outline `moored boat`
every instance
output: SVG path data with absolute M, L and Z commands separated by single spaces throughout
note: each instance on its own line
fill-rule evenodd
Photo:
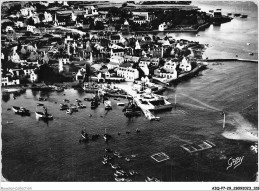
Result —
M 21 107 L 13 106 L 12 109 L 14 112 L 15 113 L 21 115 L 25 115 L 29 116 L 30 115 L 30 111 L 23 107 Z
M 111 101 L 109 100 L 105 100 L 107 101 L 104 101 L 105 110 L 111 110 L 112 108 Z
M 247 18 L 249 16 L 247 15 L 241 15 L 240 18 Z
M 66 110 L 70 107 L 66 104 L 62 104 L 61 102 L 60 106 L 60 110 Z
M 52 120 L 53 118 L 54 117 L 50 114 L 45 114 L 42 112 L 35 112 L 36 116 L 36 118 L 47 119 L 48 120 Z
M 66 111 L 66 114 L 70 114 L 70 116 L 73 112 L 74 111 L 70 108 L 69 107 Z

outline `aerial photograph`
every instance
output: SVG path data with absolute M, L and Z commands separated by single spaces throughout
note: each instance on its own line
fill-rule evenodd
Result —
M 258 179 L 258 4 L 254 1 L 127 1 L 116 0 L 112 1 L 5 1 L 1 3 L 1 151 L 1 180 L 7 182 L 246 182 L 257 183 Z

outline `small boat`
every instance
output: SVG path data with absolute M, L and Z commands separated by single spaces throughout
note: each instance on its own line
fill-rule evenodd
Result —
M 71 102 L 67 99 L 64 99 L 63 102 Z
M 66 114 L 70 114 L 70 116 L 73 112 L 73 110 L 71 108 L 66 110 Z
M 39 97 L 39 101 L 46 101 L 48 99 L 41 97 Z
M 153 177 L 149 177 L 147 176 L 145 180 L 147 182 L 160 182 L 160 180 L 158 180 L 158 179 Z
M 216 11 L 221 11 L 221 9 L 216 9 Z
M 116 164 L 111 164 L 111 168 L 115 169 L 118 170 L 116 169 L 121 169 L 120 165 Z
M 43 106 L 45 105 L 41 103 L 37 103 L 37 106 Z
M 120 182 L 124 182 L 125 180 L 125 178 L 120 178 L 116 177 L 115 180 L 115 181 Z
M 104 101 L 105 110 L 111 110 L 112 108 L 111 101 L 109 100 L 105 100 L 107 101 Z
M 7 124 L 13 124 L 13 121 L 7 121 Z
M 127 174 L 124 170 L 120 169 L 122 170 L 116 170 L 116 173 L 124 176 L 124 175 L 128 175 Z
M 12 108 L 7 108 L 7 111 L 10 111 L 11 109 Z
M 124 159 L 128 162 L 132 161 L 131 160 L 131 159 L 127 157 Z
M 66 104 L 62 104 L 61 102 L 60 106 L 60 110 L 65 110 L 69 109 L 69 106 Z
M 230 16 L 233 14 L 231 13 L 226 14 L 229 16 Z
M 84 98 L 84 101 L 92 101 L 92 98 Z
M 119 158 L 122 158 L 122 156 L 119 152 L 115 151 L 114 152 L 113 154 Z
M 103 137 L 104 137 L 105 141 L 107 141 L 113 137 L 107 133 L 105 128 L 105 133 Z
M 247 15 L 241 15 L 240 18 L 247 18 L 249 16 Z
M 108 165 L 108 161 L 106 160 L 104 160 L 102 161 L 103 165 Z
M 14 112 L 15 113 L 20 115 L 24 115 L 29 116 L 30 115 L 30 111 L 26 109 L 23 107 L 21 107 L 13 106 L 12 109 Z
M 133 170 L 129 170 L 129 174 L 132 176 L 139 174 L 138 172 Z
M 84 104 L 81 104 L 79 102 L 77 107 L 81 109 L 84 108 L 88 107 Z
M 71 103 L 70 108 L 73 112 L 78 112 L 78 107 L 76 105 L 72 104 Z
M 106 160 L 113 160 L 115 158 L 113 156 L 109 155 L 104 155 L 103 159 Z
M 86 131 L 87 130 L 83 130 L 81 131 L 81 135 L 83 139 L 83 140 L 87 140 L 88 139 L 88 135 Z
M 116 104 L 119 106 L 125 106 L 125 103 L 120 102 Z
M 210 13 L 213 13 L 215 11 L 213 10 L 209 10 Z
M 39 118 L 48 120 L 52 120 L 53 118 L 54 117 L 50 114 L 45 114 L 42 112 L 35 112 L 36 116 L 36 118 Z
M 250 56 L 251 54 L 251 56 L 255 54 L 253 53 L 249 53 Z
M 235 18 L 236 17 L 240 17 L 242 15 L 239 13 L 234 13 Z
M 112 153 L 114 151 L 112 149 L 106 148 L 105 151 L 107 153 Z
M 56 87 L 55 90 L 56 92 L 60 92 L 64 91 L 64 88 L 62 87 Z
M 76 98 L 76 102 L 83 102 L 81 100 L 77 99 Z

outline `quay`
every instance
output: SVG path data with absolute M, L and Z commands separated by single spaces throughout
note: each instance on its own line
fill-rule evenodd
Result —
M 134 103 L 139 107 L 140 107 L 146 118 L 148 118 L 150 120 L 158 120 L 161 118 L 156 116 L 152 114 L 151 110 L 152 110 L 151 106 L 148 102 L 148 104 L 142 104 L 142 101 L 141 103 L 140 99 L 142 95 L 138 93 L 131 88 L 132 86 L 128 83 L 126 84 L 115 84 L 115 87 L 123 90 L 129 95 L 133 98 Z M 171 105 L 171 103 L 167 102 L 169 103 L 168 106 L 172 108 Z M 159 97 L 164 97 L 162 96 L 156 95 Z
M 235 59 L 231 58 L 233 59 L 205 59 L 199 60 L 197 61 L 210 62 L 218 62 L 233 61 L 238 61 L 247 62 L 258 63 L 258 60 L 243 59 Z

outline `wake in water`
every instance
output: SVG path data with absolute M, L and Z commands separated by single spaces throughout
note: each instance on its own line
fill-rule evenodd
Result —
M 210 109 L 214 111 L 219 111 L 219 112 L 223 110 L 209 105 L 206 103 L 201 101 L 186 94 L 180 93 L 179 94 L 184 96 L 200 104 L 206 108 Z
M 192 142 L 188 140 L 183 139 L 181 138 L 176 135 L 170 135 L 170 137 L 178 140 L 189 144 L 192 144 Z
M 256 128 L 254 128 L 252 124 L 245 119 L 242 115 L 237 112 L 232 112 L 227 115 L 227 118 L 230 118 L 225 122 L 228 123 L 235 127 L 235 130 L 231 131 L 229 131 L 225 130 L 222 134 L 225 138 L 230 139 L 239 140 L 243 140 L 255 142 L 258 142 L 258 132 Z

